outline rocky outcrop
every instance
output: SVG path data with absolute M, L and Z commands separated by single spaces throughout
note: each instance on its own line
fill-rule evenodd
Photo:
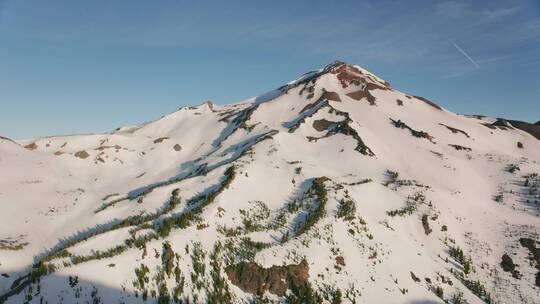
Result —
M 315 137 L 309 136 L 306 138 L 310 141 L 317 141 L 320 139 L 326 138 L 338 134 L 342 134 L 346 136 L 350 136 L 357 141 L 357 145 L 355 150 L 364 155 L 372 157 L 376 155 L 364 142 L 357 132 L 351 125 L 353 122 L 348 113 L 339 111 L 331 107 L 331 113 L 335 113 L 339 115 L 346 117 L 343 121 L 333 122 L 327 125 L 327 133 L 320 137 Z
M 38 147 L 38 145 L 35 142 L 31 143 L 23 147 L 25 148 L 32 151 L 37 149 Z
M 431 101 L 423 97 L 419 96 L 414 96 L 415 98 L 420 100 L 431 106 L 435 108 L 435 109 L 442 110 L 442 108 L 438 105 Z
M 540 125 L 538 125 L 539 122 L 533 124 L 526 122 L 514 120 L 507 120 L 502 118 L 498 118 L 494 123 L 490 124 L 482 124 L 491 129 L 497 129 L 505 130 L 514 129 L 519 129 L 530 134 L 536 138 L 540 140 Z
M 427 132 L 423 131 L 418 131 L 412 128 L 402 121 L 401 120 L 397 120 L 397 121 L 391 118 L 390 117 L 391 122 L 396 128 L 405 129 L 409 130 L 411 134 L 415 137 L 422 138 L 424 138 L 428 140 L 433 143 L 435 143 L 434 141 L 434 137 L 428 134 Z
M 447 145 L 455 149 L 455 150 L 462 151 L 460 150 L 466 151 L 470 151 L 468 152 L 472 151 L 472 149 L 468 147 L 463 146 L 455 144 L 449 144 Z
M 535 124 L 531 124 L 526 122 L 513 120 L 508 120 L 509 123 L 514 127 L 530 134 L 535 137 L 535 138 L 540 140 L 540 126 L 538 122 Z
M 366 89 L 367 90 L 360 90 L 346 94 L 346 95 L 355 100 L 361 100 L 362 98 L 366 98 L 370 105 L 375 105 L 376 98 Z
M 338 61 L 328 66 L 324 69 L 335 75 L 344 89 L 351 85 L 358 86 L 363 85 L 367 85 L 366 90 L 376 89 L 374 88 L 385 90 L 390 89 L 389 86 L 390 86 L 388 82 L 381 82 L 380 80 L 373 76 L 363 72 L 355 66 Z
M 338 93 L 329 91 L 324 91 L 320 98 L 322 100 L 329 100 L 334 101 L 341 102 L 341 98 L 340 98 Z
M 308 264 L 305 260 L 298 264 L 294 264 L 283 266 L 273 266 L 269 268 L 265 268 L 253 262 L 244 262 L 226 267 L 225 271 L 230 281 L 235 285 L 245 292 L 253 294 L 262 294 L 267 291 L 273 294 L 280 296 L 285 295 L 286 291 L 290 289 L 296 289 L 306 287 L 309 283 L 309 268 Z
M 157 139 L 156 139 L 152 142 L 156 143 L 154 144 L 161 143 L 166 140 L 170 138 L 168 137 L 161 137 Z
M 321 119 L 319 120 L 315 120 L 313 123 L 313 128 L 319 132 L 327 130 L 334 122 L 329 121 L 325 119 Z
M 90 155 L 84 150 L 82 150 L 77 152 L 73 155 L 76 157 L 81 159 L 85 159 L 89 157 Z
M 453 133 L 455 134 L 460 133 L 467 137 L 468 138 L 470 137 L 467 132 L 464 131 L 447 125 L 440 123 L 438 124 L 445 127 Z

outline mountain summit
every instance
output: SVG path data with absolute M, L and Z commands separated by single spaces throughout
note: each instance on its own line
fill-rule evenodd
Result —
M 0 302 L 17 303 L 63 302 L 122 303 L 246 303 L 443 303 L 540 303 L 539 219 L 540 197 L 540 141 L 516 122 L 489 117 L 457 115 L 426 99 L 398 91 L 387 82 L 361 67 L 336 61 L 322 69 L 309 72 L 271 92 L 233 104 L 219 105 L 207 102 L 195 107 L 184 107 L 157 120 L 103 134 L 56 136 L 13 142 L 0 138 L 0 221 Z

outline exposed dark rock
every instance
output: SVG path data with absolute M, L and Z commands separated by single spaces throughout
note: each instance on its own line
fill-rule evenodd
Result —
M 330 68 L 329 72 L 336 75 L 341 84 L 343 88 L 347 88 L 349 85 L 353 85 L 358 86 L 366 83 L 369 87 L 365 88 L 365 90 L 377 89 L 388 90 L 390 86 L 388 82 L 383 83 L 379 80 L 372 76 L 364 73 L 360 70 L 354 66 L 346 64 L 341 62 L 337 63 L 337 64 Z
M 284 85 L 277 89 L 286 94 L 290 90 L 296 87 L 303 85 L 305 86 L 306 84 L 313 83 L 322 75 L 332 72 L 337 68 L 341 66 L 346 65 L 344 62 L 339 61 L 335 61 L 328 65 L 321 71 L 313 71 L 303 74 L 301 80 L 291 84 Z
M 509 120 L 508 122 L 514 127 L 530 134 L 535 137 L 535 138 L 540 140 L 540 125 L 536 124 L 532 124 L 525 122 L 521 121 Z
M 343 266 L 343 267 L 346 266 L 345 261 L 343 256 L 338 256 L 335 258 L 336 264 L 336 265 Z
M 267 291 L 274 294 L 281 296 L 285 295 L 286 291 L 290 289 L 296 289 L 308 286 L 309 282 L 309 268 L 308 264 L 305 260 L 297 265 L 293 264 L 285 266 L 273 266 L 269 268 L 265 268 L 253 262 L 244 262 L 226 267 L 225 271 L 230 281 L 244 291 L 253 294 L 262 294 Z
M 243 129 L 249 131 L 249 132 L 253 129 L 255 125 L 248 125 L 247 123 L 251 118 L 253 114 L 259 107 L 260 103 L 252 103 L 251 105 L 244 109 L 240 111 L 236 111 L 229 114 L 224 117 L 219 119 L 219 121 L 229 123 L 229 125 L 221 135 L 221 136 L 212 143 L 213 147 L 218 147 L 233 134 L 239 129 Z
M 5 250 L 16 251 L 24 249 L 24 247 L 30 244 L 27 242 L 22 241 L 18 240 L 0 240 L 0 250 Z
M 448 144 L 448 145 L 456 150 L 461 151 L 461 150 L 468 151 L 472 151 L 472 149 L 471 148 L 458 145 L 454 144 Z
M 391 118 L 390 117 L 391 122 L 396 128 L 407 129 L 409 130 L 411 134 L 415 137 L 428 139 L 430 142 L 435 143 L 433 139 L 435 138 L 427 133 L 428 132 L 422 131 L 418 131 L 413 129 L 406 124 L 402 121 L 401 120 L 397 120 L 397 121 Z
M 123 148 L 119 145 L 109 146 L 111 145 L 103 145 L 99 147 L 94 149 L 94 150 L 101 151 L 105 150 L 106 149 L 112 149 L 119 150 Z
M 90 155 L 84 150 L 82 150 L 77 152 L 73 155 L 76 157 L 81 159 L 85 159 L 89 157 Z
M 162 137 L 157 139 L 156 139 L 152 142 L 156 143 L 154 144 L 161 143 L 165 140 L 169 139 L 169 137 Z
M 486 123 L 482 123 L 480 124 L 490 129 L 494 129 L 493 130 L 497 129 L 497 127 L 492 125 L 493 124 Z
M 508 129 L 512 129 L 513 127 L 507 120 L 503 119 L 497 119 L 493 124 L 492 122 L 492 126 L 498 127 L 505 130 Z
M 517 147 L 521 149 L 525 148 L 524 147 L 523 143 L 521 142 L 517 142 Z
M 376 98 L 369 92 L 370 91 L 366 89 L 364 90 L 360 90 L 346 94 L 348 96 L 356 100 L 361 100 L 362 98 L 366 98 L 370 105 L 375 105 Z
M 322 100 L 329 100 L 341 102 L 341 98 L 340 98 L 338 93 L 329 91 L 324 91 L 320 98 Z
M 504 254 L 502 257 L 501 266 L 505 272 L 511 272 L 515 270 L 515 264 L 514 264 L 512 259 L 508 254 Z
M 33 143 L 29 144 L 23 147 L 29 150 L 35 150 L 39 147 L 38 146 L 34 141 Z
M 520 238 L 519 241 L 522 247 L 528 248 L 529 252 L 529 258 L 533 263 L 538 270 L 540 270 L 540 247 L 536 247 L 536 241 L 532 239 L 528 238 Z
M 318 131 L 320 132 L 326 130 L 335 123 L 325 119 L 321 119 L 319 120 L 315 120 L 313 123 L 313 128 Z
M 21 282 L 30 276 L 29 274 L 27 275 L 20 277 L 13 281 L 12 285 L 11 285 L 10 289 L 13 289 L 20 285 Z M 1 297 L 0 299 L 1 300 Z M 0 302 L 1 304 L 1 301 Z
M 305 123 L 306 118 L 311 117 L 317 113 L 318 111 L 327 106 L 329 106 L 328 101 L 319 99 L 319 100 L 313 103 L 309 104 L 301 110 L 300 114 L 302 114 L 294 120 L 290 122 L 284 123 L 284 127 L 289 128 L 288 132 L 291 133 L 295 132 L 303 123 Z
M 505 272 L 510 272 L 514 278 L 518 279 L 521 278 L 521 274 L 520 273 L 516 268 L 517 265 L 515 264 L 514 263 L 512 259 L 508 254 L 504 254 L 502 257 L 502 261 L 501 261 L 500 265 Z
M 422 217 L 422 223 L 424 230 L 425 234 L 428 235 L 432 232 L 432 228 L 431 230 L 428 219 L 428 215 L 426 214 L 425 213 Z
M 410 274 L 413 281 L 418 283 L 421 282 L 421 279 L 416 276 L 411 270 L 410 273 Z
M 248 130 L 250 128 L 247 124 L 254 112 L 258 109 L 259 105 L 260 104 L 255 104 L 242 111 L 232 122 L 236 129 L 237 127 Z
M 303 108 L 302 109 L 299 113 L 300 114 L 301 114 L 310 109 L 314 107 L 315 107 L 319 106 L 323 104 L 327 104 L 327 101 L 319 99 L 318 101 L 311 103 L 307 105 Z
M 214 103 L 212 101 L 208 100 L 209 101 L 205 101 L 203 104 L 204 106 L 204 104 L 208 106 L 208 107 L 211 111 L 215 112 L 214 107 Z
M 0 137 L 1 140 L 5 140 L 15 144 L 18 145 L 20 144 L 17 143 L 13 140 L 7 137 L 1 136 Z
M 438 105 L 431 101 L 423 97 L 419 96 L 413 96 L 416 98 L 437 109 L 440 110 L 442 110 L 442 108 Z
M 397 99 L 396 102 L 398 106 L 403 106 L 403 101 L 399 99 Z
M 175 151 L 181 151 L 182 149 L 181 145 L 177 144 L 175 144 L 173 148 Z
M 365 155 L 370 156 L 375 156 L 374 152 L 365 144 L 357 132 L 350 124 L 353 122 L 348 113 L 337 110 L 331 106 L 331 112 L 334 112 L 338 115 L 346 117 L 343 121 L 335 122 L 330 128 L 324 136 L 316 138 L 314 137 L 308 137 L 308 141 L 316 141 L 320 139 L 335 135 L 336 134 L 341 134 L 352 137 L 356 140 L 357 144 L 355 150 Z
M 527 122 L 513 120 L 509 120 L 498 118 L 495 122 L 491 124 L 483 123 L 483 125 L 489 128 L 494 129 L 499 128 L 497 129 L 506 130 L 516 128 L 528 133 L 535 137 L 535 138 L 540 140 L 540 125 L 536 124 L 527 123 Z
M 456 128 L 440 123 L 438 124 L 445 127 L 453 133 L 460 133 L 464 135 L 468 138 L 469 138 L 468 132 L 467 134 L 466 132 Z

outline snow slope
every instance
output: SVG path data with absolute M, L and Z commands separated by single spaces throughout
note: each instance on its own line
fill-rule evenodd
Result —
M 61 303 L 136 303 L 173 300 L 206 303 L 262 301 L 292 302 L 301 298 L 308 302 L 387 303 L 529 303 L 540 303 L 539 221 L 540 195 L 540 141 L 528 132 L 491 117 L 457 115 L 425 99 L 392 89 L 389 83 L 357 66 L 336 62 L 320 70 L 310 72 L 272 92 L 234 104 L 220 106 L 208 102 L 196 107 L 187 107 L 140 126 L 125 127 L 106 134 L 56 136 L 15 142 L 1 137 L 0 142 L 0 302 Z M 500 266 L 505 253 L 514 264 Z

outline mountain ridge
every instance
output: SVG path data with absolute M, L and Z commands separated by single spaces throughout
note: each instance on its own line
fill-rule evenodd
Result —
M 362 302 L 439 302 L 460 297 L 470 303 L 509 302 L 518 297 L 525 303 L 536 303 L 540 298 L 533 253 L 538 243 L 540 141 L 511 122 L 489 117 L 457 115 L 426 99 L 397 91 L 387 82 L 361 67 L 336 61 L 319 70 L 309 72 L 269 93 L 228 105 L 203 104 L 195 107 L 185 107 L 139 126 L 122 127 L 110 133 L 49 137 L 20 141 L 25 153 L 7 153 L 0 158 L 0 182 L 5 186 L 0 195 L 5 210 L 0 216 L 6 228 L 0 235 L 0 274 L 0 302 L 20 303 L 33 294 L 33 301 L 57 299 L 60 294 L 66 303 L 102 297 L 105 302 L 181 299 L 193 302 L 242 302 L 266 299 L 271 302 L 293 302 L 297 300 Z

